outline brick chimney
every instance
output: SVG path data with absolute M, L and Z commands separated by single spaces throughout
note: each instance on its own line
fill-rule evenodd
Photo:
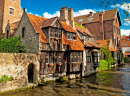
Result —
M 89 12 L 89 17 L 93 16 L 93 12 Z
M 67 23 L 68 24 L 69 24 L 68 15 L 68 10 L 66 6 L 65 6 L 61 8 L 60 11 L 60 20 Z
M 73 8 L 69 8 L 68 13 L 69 24 L 73 27 L 74 30 L 74 15 Z
M 99 18 L 100 28 L 100 32 L 103 36 L 103 41 L 104 39 L 104 34 L 103 21 L 103 12 L 100 12 L 99 14 Z

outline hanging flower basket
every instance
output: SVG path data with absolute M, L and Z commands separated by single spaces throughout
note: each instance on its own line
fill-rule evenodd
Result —
M 54 66 L 54 64 L 48 64 L 49 68 L 50 67 Z
M 58 40 L 60 38 L 55 37 L 55 40 Z

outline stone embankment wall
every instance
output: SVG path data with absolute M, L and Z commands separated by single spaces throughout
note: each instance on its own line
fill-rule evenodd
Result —
M 4 75 L 8 75 L 9 77 L 13 77 L 14 79 L 14 80 L 6 82 L 0 83 L 0 92 L 3 92 L 17 89 L 29 87 L 28 74 L 28 67 L 31 63 L 34 66 L 33 71 L 33 83 L 38 83 L 39 79 L 39 67 L 40 65 L 38 60 L 37 55 L 33 54 L 20 53 L 16 54 L 18 53 L 0 53 L 0 78 Z

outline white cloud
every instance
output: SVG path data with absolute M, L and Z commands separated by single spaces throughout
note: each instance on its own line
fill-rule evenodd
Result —
M 56 11 L 55 13 L 51 14 L 50 14 L 47 12 L 43 13 L 43 16 L 47 18 L 52 18 L 53 17 L 60 16 L 60 11 Z
M 109 7 L 116 8 L 120 8 L 129 12 L 130 14 L 130 3 L 125 3 L 122 5 L 118 4 L 114 5 L 112 5 Z M 129 7 L 128 8 L 128 6 L 129 6 Z
M 89 14 L 89 12 L 91 12 L 95 13 L 95 11 L 91 9 L 85 9 L 81 10 L 77 11 L 79 12 L 74 12 L 74 16 L 77 16 Z
M 119 4 L 115 4 L 117 5 L 112 5 L 109 7 L 116 8 L 122 6 Z
M 74 12 L 74 16 L 78 16 L 82 15 L 89 14 L 89 12 L 95 12 L 93 13 L 97 12 L 91 9 L 84 9 L 82 10 L 77 11 L 79 12 Z M 56 11 L 55 13 L 51 14 L 47 12 L 43 13 L 43 16 L 47 18 L 50 18 L 58 16 L 59 18 L 60 14 L 60 11 Z
M 125 34 L 127 36 L 129 36 L 130 34 L 130 30 L 127 30 L 121 29 L 121 36 Z

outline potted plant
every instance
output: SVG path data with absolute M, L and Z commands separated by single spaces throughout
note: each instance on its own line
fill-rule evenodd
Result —
M 49 67 L 51 67 L 55 64 L 50 64 L 52 63 L 48 64 Z

